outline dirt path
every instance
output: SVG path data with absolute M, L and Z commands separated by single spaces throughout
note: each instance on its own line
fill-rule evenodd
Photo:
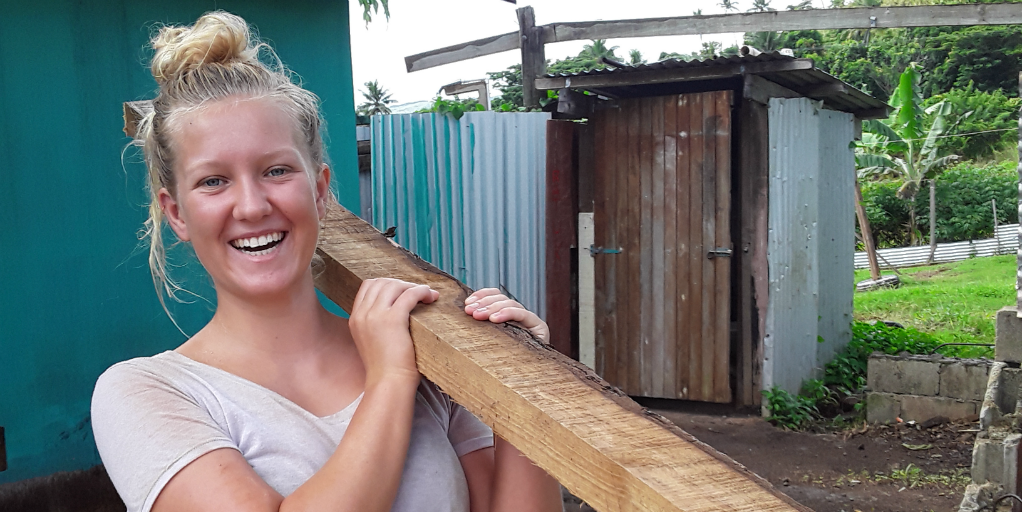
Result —
M 710 414 L 660 409 L 647 405 L 696 437 L 741 463 L 799 502 L 818 512 L 946 512 L 958 509 L 969 474 L 974 437 L 970 424 L 945 424 L 924 428 L 920 425 L 875 426 L 823 434 L 782 430 L 755 416 L 732 413 Z M 570 498 L 564 508 L 570 512 L 587 512 L 591 509 Z
M 950 511 L 958 508 L 969 473 L 974 436 L 972 432 L 959 432 L 971 428 L 970 424 L 945 424 L 923 429 L 918 425 L 878 426 L 825 434 L 786 431 L 774 427 L 758 417 L 710 415 L 666 410 L 657 410 L 663 415 L 702 441 L 725 453 L 769 481 L 789 496 L 819 512 Z

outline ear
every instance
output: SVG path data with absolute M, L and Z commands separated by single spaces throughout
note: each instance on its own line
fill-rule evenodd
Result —
M 327 164 L 323 164 L 315 183 L 316 201 L 316 205 L 319 219 L 323 219 L 326 214 L 327 201 L 330 195 L 330 185 L 331 171 Z
M 174 196 L 165 188 L 161 188 L 158 192 L 158 199 L 160 207 L 170 226 L 180 240 L 185 241 L 189 241 L 189 236 L 187 227 L 185 222 L 181 216 L 180 206 Z M 153 229 L 159 229 L 158 225 Z

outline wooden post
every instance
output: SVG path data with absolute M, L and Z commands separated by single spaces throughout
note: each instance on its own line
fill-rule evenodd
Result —
M 927 263 L 931 265 L 934 261 L 934 256 L 937 248 L 936 231 L 936 191 L 935 178 L 929 180 L 929 199 L 930 203 L 929 207 L 930 249 Z
M 870 226 L 863 203 L 863 199 L 861 189 L 859 184 L 859 180 L 855 179 L 856 209 L 856 213 L 869 264 L 872 280 L 879 280 L 881 277 L 876 255 L 873 237 Z
M 434 304 L 418 306 L 411 315 L 410 325 L 419 371 L 579 497 L 600 511 L 687 511 L 731 510 L 756 511 L 809 510 L 773 488 L 770 484 L 662 418 L 643 409 L 584 366 L 535 341 L 524 329 L 474 320 L 464 313 L 463 302 L 469 291 L 464 285 L 408 252 L 391 244 L 380 232 L 345 209 L 336 206 L 327 213 L 318 252 L 326 265 L 316 284 L 327 297 L 348 311 L 364 279 L 388 277 L 427 284 L 441 293 Z
M 573 301 L 574 291 L 572 271 L 572 250 L 576 243 L 576 220 L 575 177 L 573 161 L 576 122 L 549 120 L 546 126 L 546 169 L 545 248 L 546 320 L 550 328 L 550 343 L 559 352 L 571 358 L 579 349 L 574 350 L 573 329 Z
M 535 87 L 534 83 L 536 79 L 544 75 L 546 71 L 546 63 L 544 47 L 543 29 L 535 25 L 533 6 L 525 6 L 516 10 L 519 25 L 520 45 L 522 64 L 522 71 L 524 106 L 528 108 L 540 108 L 540 94 Z

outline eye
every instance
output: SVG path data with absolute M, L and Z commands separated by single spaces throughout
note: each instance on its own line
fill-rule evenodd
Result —
M 223 185 L 224 181 L 221 177 L 210 177 L 205 179 L 200 182 L 201 186 L 212 188 L 217 187 Z
M 273 177 L 278 177 L 283 176 L 289 172 L 288 169 L 281 167 L 271 168 L 267 173 L 267 175 Z

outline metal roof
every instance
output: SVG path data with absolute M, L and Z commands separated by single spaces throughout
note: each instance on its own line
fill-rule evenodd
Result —
M 646 96 L 652 85 L 743 77 L 745 75 L 757 75 L 802 96 L 821 101 L 832 109 L 854 113 L 861 118 L 886 118 L 888 111 L 887 104 L 817 68 L 810 59 L 799 59 L 775 52 L 756 55 L 720 57 L 711 59 L 686 61 L 673 59 L 633 66 L 609 67 L 571 74 L 549 74 L 536 80 L 536 87 L 541 90 L 566 88 L 591 90 L 617 97 Z

